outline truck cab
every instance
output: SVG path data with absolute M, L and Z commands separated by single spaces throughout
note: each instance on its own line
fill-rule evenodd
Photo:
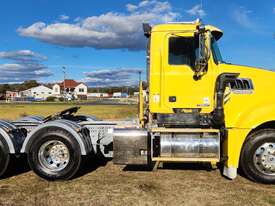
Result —
M 147 60 L 148 80 L 148 96 L 143 109 L 141 122 L 143 126 L 157 132 L 153 132 L 151 136 L 156 138 L 159 145 L 154 145 L 153 139 L 151 147 L 161 149 L 156 156 L 159 160 L 165 162 L 205 161 L 205 155 L 198 156 L 198 151 L 211 149 L 207 142 L 218 146 L 216 160 L 224 165 L 223 174 L 232 179 L 237 176 L 237 170 L 240 166 L 247 176 L 256 181 L 267 182 L 275 182 L 275 94 L 269 91 L 274 87 L 275 73 L 262 69 L 231 64 L 224 62 L 217 43 L 224 33 L 219 29 L 210 25 L 204 25 L 198 20 L 193 22 L 183 22 L 163 24 L 152 27 L 144 24 L 144 33 L 148 40 Z M 170 154 L 165 156 L 160 153 L 168 143 Z M 190 148 L 197 144 L 205 145 L 196 150 L 190 152 Z M 216 162 L 211 154 L 207 162 Z M 216 141 L 211 134 L 218 134 Z M 182 150 L 180 155 L 172 151 Z M 202 143 L 205 135 L 206 143 Z M 197 135 L 199 138 L 191 138 Z

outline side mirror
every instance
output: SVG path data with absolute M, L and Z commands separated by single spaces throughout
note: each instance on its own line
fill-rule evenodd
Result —
M 143 26 L 144 36 L 148 38 L 151 36 L 151 32 L 152 28 L 148 23 L 143 23 Z
M 207 69 L 208 62 L 210 55 L 210 48 L 208 43 L 207 32 L 204 26 L 198 26 L 197 32 L 195 34 L 195 46 L 197 47 L 196 52 L 195 69 L 194 67 L 195 73 L 195 77 L 199 78 L 200 77 L 206 72 L 206 67 Z

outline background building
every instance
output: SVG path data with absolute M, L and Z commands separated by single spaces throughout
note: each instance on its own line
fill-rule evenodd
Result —
M 53 85 L 53 95 L 58 97 L 63 95 L 67 97 L 67 96 L 71 96 L 73 98 L 87 98 L 88 90 L 88 88 L 84 83 L 80 82 L 76 82 L 75 80 L 67 79 L 65 81 Z
M 12 101 L 16 98 L 20 97 L 20 93 L 16 91 L 6 91 L 5 95 L 5 99 L 8 101 Z
M 107 93 L 88 93 L 87 96 L 89 98 L 106 98 L 111 96 Z
M 113 98 L 128 98 L 129 95 L 126 93 L 118 92 L 114 92 L 113 94 Z
M 36 100 L 46 100 L 47 98 L 48 97 L 53 95 L 53 90 L 43 85 L 39 85 L 41 86 L 34 87 L 27 90 L 25 90 L 18 93 L 20 93 L 19 97 L 32 97 Z

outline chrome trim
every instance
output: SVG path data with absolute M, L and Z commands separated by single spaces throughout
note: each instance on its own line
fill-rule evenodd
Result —
M 254 166 L 255 166 L 258 171 L 265 175 L 271 176 L 275 176 L 275 143 L 273 142 L 267 142 L 258 147 L 254 154 L 253 159 Z
M 234 81 L 236 85 L 237 84 L 237 82 L 241 83 L 243 87 L 245 87 L 244 82 L 247 82 L 247 85 L 246 85 L 248 88 L 232 88 L 232 84 L 234 83 L 229 83 L 229 87 L 232 92 L 232 93 L 237 94 L 252 94 L 254 91 L 254 86 L 252 80 L 248 78 L 238 78 Z M 238 87 L 238 85 L 236 86 Z
M 38 157 L 39 162 L 44 169 L 49 170 L 52 172 L 58 172 L 66 168 L 69 163 L 70 159 L 70 155 L 69 150 L 65 144 L 63 142 L 55 140 L 51 140 L 46 142 L 39 148 Z
M 181 133 L 175 134 L 163 133 L 160 137 L 160 149 L 161 147 L 160 156 L 163 157 L 173 157 L 196 158 L 215 158 L 220 159 L 220 140 L 219 133 L 206 133 L 202 134 L 194 133 Z

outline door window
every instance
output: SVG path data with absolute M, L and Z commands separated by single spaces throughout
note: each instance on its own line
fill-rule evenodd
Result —
M 169 56 L 168 60 L 170 65 L 187 65 L 193 68 L 195 64 L 195 57 L 196 59 L 195 50 L 196 50 L 195 45 L 194 38 L 188 37 L 170 37 L 169 40 Z

